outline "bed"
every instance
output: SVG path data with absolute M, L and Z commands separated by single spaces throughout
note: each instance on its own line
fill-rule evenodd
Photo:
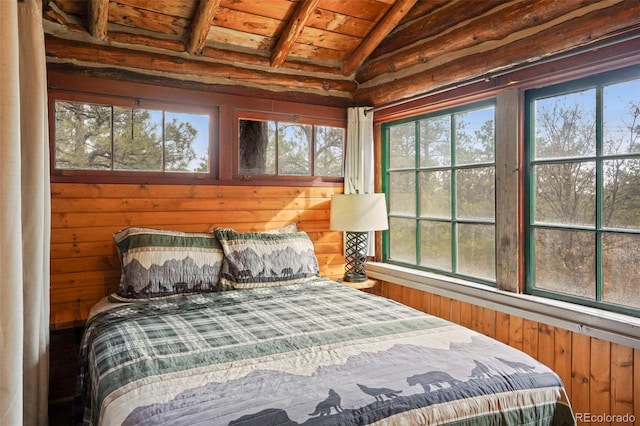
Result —
M 197 236 L 136 228 L 114 236 L 124 265 L 119 291 L 95 307 L 88 319 L 81 344 L 74 422 L 89 425 L 365 425 L 498 424 L 575 425 L 575 420 L 561 381 L 552 370 L 520 351 L 461 326 L 418 311 L 388 299 L 366 293 L 319 276 L 311 258 L 302 252 L 313 248 L 304 232 L 240 233 L 227 229 Z M 201 273 L 171 264 L 173 288 L 150 269 L 168 262 L 167 257 L 184 259 L 185 251 L 199 270 L 216 271 L 214 292 Z M 153 262 L 139 258 L 155 251 Z M 136 274 L 127 274 L 133 261 Z M 142 241 L 131 242 L 142 235 Z

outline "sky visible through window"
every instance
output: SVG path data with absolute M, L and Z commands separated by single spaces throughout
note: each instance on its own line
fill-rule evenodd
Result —
M 171 119 L 176 118 L 181 122 L 189 123 L 197 132 L 196 136 L 191 146 L 197 156 L 189 163 L 189 170 L 197 170 L 200 165 L 203 158 L 208 158 L 209 140 L 209 115 L 205 114 L 184 113 L 165 111 L 165 119 Z M 159 110 L 150 110 L 151 120 L 157 123 L 162 123 L 162 115 L 163 111 Z

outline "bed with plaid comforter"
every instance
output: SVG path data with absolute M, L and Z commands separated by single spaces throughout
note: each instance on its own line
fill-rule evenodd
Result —
M 470 425 L 498 424 L 575 425 L 575 421 L 562 384 L 555 373 L 526 354 L 473 331 L 391 301 L 320 278 L 312 282 L 275 287 L 180 296 L 171 299 L 130 303 L 101 312 L 88 320 L 81 348 L 75 423 L 89 425 L 370 425 L 424 425 L 437 424 Z

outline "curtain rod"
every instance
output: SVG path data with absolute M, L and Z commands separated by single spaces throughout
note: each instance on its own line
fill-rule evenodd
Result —
M 554 55 L 525 64 L 518 65 L 512 68 L 494 73 L 488 73 L 483 76 L 474 78 L 439 88 L 411 97 L 382 106 L 365 109 L 364 114 L 389 108 L 433 96 L 481 82 L 488 82 L 493 79 L 515 72 L 562 59 L 570 58 L 575 56 L 635 39 L 640 38 L 640 32 L 611 40 L 599 43 L 564 53 Z M 625 30 L 636 28 L 640 28 L 640 24 L 631 27 L 627 27 Z

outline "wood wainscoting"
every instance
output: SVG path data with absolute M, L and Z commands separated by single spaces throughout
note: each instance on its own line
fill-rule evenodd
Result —
M 602 340 L 549 325 L 442 296 L 429 293 L 394 283 L 379 281 L 378 285 L 366 291 L 395 300 L 401 303 L 472 329 L 525 352 L 556 371 L 564 382 L 579 424 L 609 425 L 640 424 L 640 350 Z M 636 423 L 623 420 L 633 417 Z
M 92 305 L 117 288 L 120 274 L 120 263 L 112 238 L 114 232 L 128 226 L 142 226 L 193 232 L 206 232 L 218 227 L 231 227 L 241 231 L 261 231 L 296 223 L 299 230 L 307 232 L 313 242 L 322 275 L 334 279 L 340 278 L 344 270 L 344 258 L 342 254 L 342 233 L 329 230 L 330 195 L 342 192 L 342 186 L 313 186 L 199 185 L 52 183 L 51 188 L 51 325 L 52 329 L 82 326 Z

